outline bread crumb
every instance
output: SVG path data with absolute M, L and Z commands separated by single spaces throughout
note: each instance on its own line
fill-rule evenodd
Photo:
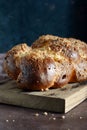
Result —
M 8 116 L 11 117 L 11 115 Z
M 39 113 L 36 113 L 35 116 L 38 117 L 39 115 Z
M 46 116 L 49 114 L 46 112 L 42 113 Z
M 53 119 L 54 120 L 56 120 L 55 116 Z
M 9 120 L 6 120 L 6 122 L 9 122 Z
M 50 88 L 46 88 L 45 91 L 48 91 L 49 89 Z
M 81 120 L 83 117 L 80 117 Z
M 54 114 L 51 115 L 54 116 Z
M 49 117 L 49 120 L 53 119 L 51 118 L 53 117 Z
M 14 118 L 12 121 L 15 122 Z
M 44 89 L 41 89 L 41 91 L 44 91 Z
M 65 119 L 65 116 L 63 114 L 62 119 Z

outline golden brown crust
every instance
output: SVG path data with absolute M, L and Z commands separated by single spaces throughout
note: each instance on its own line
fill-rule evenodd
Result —
M 9 52 L 7 52 L 5 63 L 5 69 L 9 76 L 16 80 L 21 89 L 41 90 L 45 90 L 52 87 L 54 88 L 61 87 L 70 82 L 77 82 L 85 80 L 87 80 L 87 52 L 87 45 L 83 42 L 82 41 L 71 38 L 63 38 L 55 36 L 49 35 L 44 35 L 40 37 L 31 45 L 33 46 L 29 47 L 25 44 L 21 44 L 12 48 Z
M 24 43 L 25 44 L 21 44 L 17 45 L 7 52 L 5 59 L 4 68 L 5 70 L 11 78 L 16 79 L 17 79 L 18 76 L 20 72 L 20 68 L 16 65 L 16 62 L 20 59 L 21 55 L 22 55 L 26 52 L 28 52 L 30 48 Z
M 79 54 L 82 58 L 87 59 L 87 44 L 84 42 L 80 40 L 78 40 L 74 38 L 69 38 L 68 40 L 70 41 L 72 45 L 75 49 L 77 51 L 78 51 Z
M 46 90 L 46 89 L 51 87 L 56 88 L 60 87 L 68 83 L 70 79 L 70 74 L 71 76 L 73 69 L 73 67 L 68 61 L 64 63 L 63 62 L 61 59 L 61 63 L 55 62 L 55 60 L 50 57 L 40 58 L 34 58 L 33 56 L 27 55 L 27 56 L 21 59 L 21 63 L 20 66 L 22 73 L 19 74 L 17 81 L 19 85 L 21 88 L 25 88 L 35 90 Z
M 72 60 L 78 60 L 79 56 L 79 51 L 78 53 L 79 49 L 75 49 L 78 47 L 73 46 L 72 42 L 66 38 L 62 38 L 55 36 L 48 35 L 44 36 L 44 35 L 41 37 L 32 44 L 32 48 L 34 49 L 35 48 L 40 48 L 38 49 L 43 48 L 47 50 L 53 51 L 54 53 L 58 53 L 58 55 L 62 55 L 62 56 Z
M 56 66 L 54 61 L 50 58 L 40 59 L 41 58 L 34 59 L 32 56 L 32 58 L 27 56 L 26 58 L 25 56 L 23 60 L 22 58 L 21 64 L 22 62 L 22 66 L 19 67 L 22 69 L 22 73 L 19 75 L 17 80 L 19 84 L 19 86 L 23 87 L 21 88 L 26 88 L 27 86 L 27 89 L 38 90 L 43 90 L 50 87 L 54 85 L 54 81 L 56 77 L 55 78 L 56 74 Z M 26 63 L 26 67 L 25 65 Z
M 74 70 L 71 77 L 70 82 L 75 82 L 79 81 L 86 80 L 87 78 L 85 71 L 83 71 L 85 76 L 81 76 L 83 77 L 81 78 L 80 79 L 81 75 L 80 77 L 78 73 L 80 73 L 80 76 L 82 71 L 83 70 L 85 69 L 86 71 L 87 66 L 86 62 L 87 58 L 87 44 L 82 41 L 78 40 L 74 38 L 63 38 L 52 36 L 46 35 L 46 36 L 43 36 L 41 37 L 32 44 L 32 48 L 45 48 L 47 49 L 48 47 L 48 50 L 54 51 L 54 56 L 56 52 L 57 53 L 59 54 L 57 55 L 62 55 L 64 57 L 69 59 L 72 64 L 74 68 Z M 47 37 L 46 38 L 46 39 L 44 38 Z M 46 40 L 42 40 L 44 39 Z M 82 61 L 82 65 L 81 63 Z M 85 67 L 82 67 L 83 66 Z

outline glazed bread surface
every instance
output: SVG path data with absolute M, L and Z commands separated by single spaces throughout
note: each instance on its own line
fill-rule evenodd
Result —
M 5 59 L 4 67 L 6 72 L 12 79 L 16 80 L 17 83 L 19 87 L 23 89 L 38 90 L 47 90 L 50 88 L 56 88 L 61 87 L 65 85 L 70 82 L 80 82 L 86 80 L 87 80 L 87 47 L 86 43 L 83 42 L 79 40 L 72 38 L 64 38 L 56 36 L 50 35 L 45 35 L 41 36 L 29 47 L 26 43 L 17 45 L 7 52 Z

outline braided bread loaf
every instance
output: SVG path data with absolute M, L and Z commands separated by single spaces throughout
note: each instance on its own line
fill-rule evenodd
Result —
M 20 88 L 24 89 L 39 90 L 46 90 L 49 88 L 56 88 L 61 87 L 70 82 L 78 82 L 82 81 L 87 80 L 87 47 L 86 43 L 82 42 L 82 41 L 71 38 L 63 38 L 55 36 L 49 35 L 44 35 L 40 37 L 39 37 L 30 47 L 25 44 L 20 44 L 14 47 L 9 51 L 7 53 L 5 59 L 4 66 L 5 70 L 9 76 L 13 79 L 15 79 L 20 87 Z

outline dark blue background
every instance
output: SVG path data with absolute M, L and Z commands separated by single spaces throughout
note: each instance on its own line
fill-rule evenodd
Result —
M 58 35 L 64 37 L 73 37 L 78 38 L 87 42 L 87 0 L 0 0 L 0 53 L 3 52 L 5 52 L 15 45 L 22 42 L 27 42 L 29 45 L 41 35 L 45 34 L 49 34 Z

